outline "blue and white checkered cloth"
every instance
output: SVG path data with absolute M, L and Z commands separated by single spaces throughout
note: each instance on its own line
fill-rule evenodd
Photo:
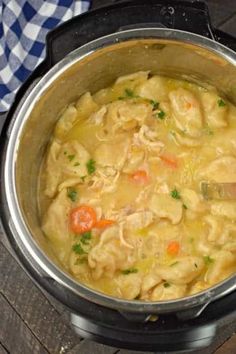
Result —
M 47 32 L 67 20 L 89 9 L 90 0 L 31 0 L 27 1 L 23 0 L 0 0 L 0 112 L 4 112 L 8 110 L 20 85 L 25 81 L 30 74 L 43 59 L 45 55 L 45 39 Z

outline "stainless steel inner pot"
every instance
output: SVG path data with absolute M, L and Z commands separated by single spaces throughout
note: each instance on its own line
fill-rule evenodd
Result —
M 236 104 L 236 54 L 218 43 L 200 36 L 177 30 L 148 28 L 144 29 L 129 30 L 113 34 L 99 39 L 87 44 L 71 53 L 55 66 L 43 77 L 34 84 L 30 91 L 26 93 L 9 128 L 4 170 L 4 186 L 7 205 L 10 212 L 9 226 L 18 246 L 28 260 L 43 276 L 52 278 L 64 288 L 88 300 L 104 306 L 123 311 L 132 311 L 142 313 L 167 313 L 191 308 L 199 305 L 203 308 L 212 301 L 236 289 L 236 275 L 205 291 L 192 296 L 171 301 L 157 302 L 128 301 L 110 297 L 86 287 L 82 284 L 78 283 L 68 274 L 58 264 L 48 243 L 41 230 L 36 198 L 37 192 L 37 182 L 41 161 L 59 113 L 67 104 L 74 101 L 82 94 L 88 90 L 93 93 L 111 84 L 119 76 L 141 70 L 150 70 L 153 74 L 157 73 L 200 83 L 211 84 L 217 87 L 221 94 Z

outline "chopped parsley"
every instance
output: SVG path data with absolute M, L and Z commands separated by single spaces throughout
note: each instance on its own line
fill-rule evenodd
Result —
M 181 199 L 181 198 L 180 194 L 176 188 L 175 189 L 170 192 L 172 193 L 170 193 L 172 198 L 177 199 Z
M 178 261 L 175 262 L 169 265 L 172 267 L 178 264 L 180 262 Z
M 135 95 L 134 91 L 128 88 L 127 87 L 124 91 L 124 95 L 117 98 L 120 100 L 129 99 L 135 98 L 139 98 L 139 96 L 137 95 Z
M 76 254 L 83 255 L 87 253 L 87 251 L 86 253 L 79 242 L 78 244 L 74 244 L 72 247 L 72 249 Z
M 86 177 L 87 176 L 82 176 L 80 177 L 82 181 L 83 182 L 84 182 Z
M 67 195 L 69 199 L 71 199 L 72 202 L 75 202 L 77 199 L 77 191 L 74 189 L 70 187 L 68 188 L 67 189 Z
M 183 204 L 183 207 L 185 210 L 188 209 L 186 205 L 187 204 Z
M 87 262 L 87 257 L 81 257 L 83 258 L 78 258 L 75 262 L 74 264 L 76 265 L 83 264 Z
M 86 163 L 87 170 L 89 175 L 90 175 L 94 173 L 96 169 L 95 164 L 96 164 L 95 160 L 91 159 Z
M 80 163 L 79 162 L 75 162 L 74 165 L 75 167 L 80 165 Z
M 74 153 L 73 155 L 71 154 L 72 155 L 68 155 L 67 157 L 69 161 L 72 161 L 75 157 Z
M 163 286 L 166 288 L 170 287 L 172 285 L 170 283 L 166 282 L 162 284 L 164 285 Z
M 161 110 L 161 111 L 157 113 L 158 118 L 162 120 L 164 119 L 166 114 L 165 113 L 165 112 Z
M 226 104 L 224 100 L 220 99 L 219 98 L 217 102 L 219 107 L 223 107 L 227 105 Z
M 150 100 L 150 104 L 153 106 L 153 110 L 155 110 L 159 108 L 159 102 L 158 102 L 154 100 Z
M 197 263 L 194 263 L 195 268 L 199 268 L 198 267 Z
M 92 236 L 91 231 L 86 231 L 88 232 L 83 232 L 85 233 L 81 234 L 80 242 L 85 245 L 88 245 L 90 240 L 91 240 Z
M 134 268 L 128 268 L 130 269 L 126 269 L 121 271 L 123 273 L 121 274 L 127 275 L 133 273 L 137 273 L 138 271 L 138 269 Z
M 212 129 L 210 128 L 208 124 L 206 124 L 203 129 L 203 130 L 205 134 L 210 136 L 214 135 L 214 133 Z
M 203 258 L 206 265 L 209 265 L 214 262 L 214 259 L 209 256 L 204 256 Z
M 130 98 L 131 98 L 135 97 L 134 93 L 131 89 L 127 88 L 125 90 L 125 95 Z
M 67 151 L 64 151 L 64 155 L 67 155 Z

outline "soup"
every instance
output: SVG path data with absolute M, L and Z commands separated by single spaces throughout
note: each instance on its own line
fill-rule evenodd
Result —
M 82 95 L 77 102 L 66 107 L 56 125 L 41 171 L 39 193 L 39 202 L 43 230 L 57 258 L 65 270 L 81 283 L 106 294 L 125 299 L 139 299 L 149 301 L 169 300 L 191 295 L 204 290 L 232 275 L 236 269 L 236 200 L 204 199 L 201 190 L 201 182 L 236 182 L 236 108 L 226 100 L 212 87 L 205 88 L 189 82 L 155 75 L 143 71 L 118 78 L 112 86 L 101 90 L 93 95 L 88 92 Z

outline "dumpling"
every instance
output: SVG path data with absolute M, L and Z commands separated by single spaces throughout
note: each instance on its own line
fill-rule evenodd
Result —
M 197 139 L 186 136 L 177 132 L 173 132 L 172 134 L 173 138 L 178 145 L 181 145 L 189 147 L 195 147 L 201 145 L 201 141 Z
M 151 272 L 144 276 L 142 283 L 142 287 L 141 288 L 142 292 L 142 296 L 144 296 L 145 297 L 148 292 L 156 286 L 156 285 L 161 283 L 162 282 L 162 278 L 159 275 L 152 271 L 153 272 Z
M 55 194 L 60 180 L 61 174 L 61 168 L 57 161 L 61 148 L 61 144 L 59 143 L 55 140 L 53 140 L 49 150 L 46 162 L 46 183 L 45 194 L 49 197 L 53 197 Z
M 228 242 L 224 244 L 222 248 L 225 250 L 229 251 L 233 253 L 236 253 L 236 240 L 234 241 Z
M 72 250 L 69 260 L 69 267 L 71 272 L 76 276 L 80 276 L 84 278 L 85 276 L 85 275 L 89 274 L 89 267 L 87 262 L 83 259 L 81 260 L 79 256 L 73 251 Z
M 218 241 L 221 237 L 223 230 L 223 225 L 222 220 L 215 217 L 211 215 L 207 215 L 204 219 L 205 221 L 209 226 L 209 230 L 207 238 L 208 238 L 208 241 L 216 243 L 218 243 Z
M 193 138 L 196 138 L 200 136 L 203 125 L 203 117 L 200 106 L 199 102 L 192 92 L 189 91 L 182 88 L 178 88 L 178 89 L 169 93 L 169 97 L 171 104 L 173 115 L 174 120 L 178 129 L 179 129 L 187 135 Z
M 121 297 L 130 300 L 135 299 L 140 293 L 142 281 L 142 276 L 139 272 L 134 274 L 125 275 L 121 275 L 117 278 L 116 283 L 118 287 L 118 290 L 121 295 Z
M 90 155 L 84 147 L 76 140 L 71 141 L 61 145 L 54 141 L 50 148 L 46 164 L 46 172 L 47 176 L 46 181 L 47 181 L 45 193 L 48 197 L 53 197 L 57 190 L 62 190 L 63 188 L 71 186 L 81 182 L 81 177 L 87 175 L 87 169 L 86 165 L 90 159 Z
M 227 105 L 223 106 L 220 106 L 218 102 L 219 102 L 219 96 L 213 92 L 202 92 L 201 96 L 201 100 L 204 112 L 205 118 L 209 126 L 213 128 L 219 128 L 226 127 L 227 125 L 227 117 L 228 109 Z
M 124 166 L 122 170 L 123 170 L 124 173 L 131 173 L 137 170 L 144 160 L 145 154 L 142 150 L 137 148 L 137 149 L 131 147 L 131 149 L 129 150 L 127 158 Z
M 152 212 L 147 210 L 142 210 L 144 211 L 138 211 L 132 214 L 128 215 L 125 219 L 125 228 L 127 228 L 129 230 L 134 230 L 141 229 L 146 227 L 152 223 L 154 219 L 154 216 Z
M 197 281 L 193 286 L 192 285 L 188 294 L 189 295 L 193 295 L 199 292 L 203 291 L 207 288 L 209 288 L 209 284 L 204 281 Z
M 204 262 L 201 257 L 191 256 L 187 256 L 178 259 L 176 264 L 173 266 L 161 266 L 156 269 L 156 274 L 160 276 L 160 277 L 168 282 L 179 285 L 182 285 L 190 283 L 193 280 L 199 275 L 200 275 L 204 267 Z
M 78 113 L 79 117 L 84 118 L 86 118 L 90 116 L 91 114 L 99 109 L 99 106 L 98 106 L 89 92 L 84 93 L 79 99 L 76 104 L 76 106 Z
M 71 249 L 71 242 L 69 228 L 69 221 L 68 223 L 70 209 L 72 204 L 67 196 L 67 192 L 64 188 L 53 201 L 50 205 L 44 217 L 42 225 L 42 231 L 46 234 L 47 238 L 51 240 L 57 252 L 57 255 L 61 261 L 66 261 Z
M 172 223 L 173 224 L 178 224 L 182 218 L 182 214 L 183 210 L 182 203 L 180 200 L 173 199 L 170 195 L 166 194 L 154 194 L 151 198 L 149 206 L 150 210 L 158 217 L 161 218 L 165 218 L 169 219 Z
M 105 116 L 107 112 L 107 108 L 106 106 L 102 106 L 99 110 L 95 112 L 90 115 L 89 120 L 90 124 L 99 125 L 103 123 L 105 118 Z
M 55 137 L 59 139 L 63 139 L 73 126 L 77 120 L 78 116 L 78 112 L 76 108 L 72 105 L 70 105 L 64 112 L 60 118 L 55 128 Z
M 220 183 L 226 183 L 235 182 L 236 170 L 236 158 L 232 156 L 222 156 L 211 162 L 205 167 L 198 172 L 199 177 L 201 178 Z
M 220 238 L 219 239 L 219 243 L 223 245 L 226 245 L 227 243 L 231 243 L 236 241 L 236 225 L 234 223 L 230 224 L 232 223 L 224 225 L 223 231 Z
M 210 265 L 208 270 L 205 275 L 205 281 L 212 285 L 219 282 L 228 276 L 233 273 L 234 269 L 235 269 L 236 255 L 234 255 L 230 252 L 226 250 L 221 250 L 210 255 L 213 261 Z
M 125 75 L 120 77 L 116 80 L 115 84 L 119 84 L 123 83 L 127 81 L 134 81 L 138 83 L 140 81 L 146 81 L 148 77 L 149 73 L 149 71 L 139 71 L 134 73 Z
M 125 243 L 120 239 L 120 231 L 119 226 L 116 225 L 111 227 L 104 231 L 100 237 L 99 243 L 91 249 L 88 255 L 88 262 L 90 267 L 93 271 L 93 275 L 95 279 L 99 279 L 103 275 L 108 277 L 112 277 L 117 270 L 127 269 L 133 266 L 134 260 L 132 247 L 127 247 Z
M 129 145 L 130 143 L 128 137 L 126 137 L 126 136 L 122 138 L 113 142 L 101 143 L 96 149 L 94 153 L 94 158 L 97 164 L 103 167 L 111 167 L 117 170 L 121 170 L 124 165 L 125 162 L 128 154 Z
M 206 211 L 206 206 L 200 195 L 197 194 L 194 190 L 185 188 L 181 190 L 181 195 L 183 202 L 187 207 L 188 209 L 197 213 L 201 213 L 205 211 Z
M 133 102 L 122 100 L 114 102 L 108 105 L 108 111 L 106 117 L 108 124 L 113 132 L 115 132 L 119 129 L 126 131 L 128 131 L 144 124 L 147 119 L 152 113 L 152 108 L 150 104 L 145 102 Z
M 236 202 L 232 201 L 216 201 L 211 203 L 211 214 L 215 216 L 223 216 L 232 220 L 236 220 Z
M 150 296 L 150 300 L 153 301 L 161 301 L 174 299 L 183 297 L 185 295 L 186 291 L 186 285 L 180 285 L 172 284 L 165 282 L 167 283 L 164 283 L 157 285 L 151 293 Z
M 166 86 L 165 79 L 159 76 L 155 75 L 155 76 L 149 79 L 143 83 L 138 86 L 135 91 L 140 97 L 147 98 L 147 99 L 156 101 L 165 100 L 168 96 L 168 92 Z

